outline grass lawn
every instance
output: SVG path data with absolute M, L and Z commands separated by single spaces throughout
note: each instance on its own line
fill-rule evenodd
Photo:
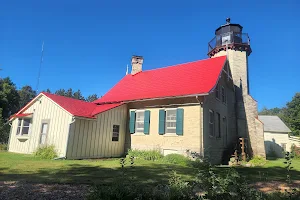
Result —
M 120 159 L 109 159 L 77 160 L 45 160 L 34 157 L 31 155 L 18 154 L 0 151 L 0 181 L 26 181 L 36 183 L 60 183 L 95 184 L 99 183 L 104 184 L 109 184 L 122 175 L 123 172 L 120 163 Z M 127 173 L 133 175 L 134 179 L 142 184 L 154 184 L 163 182 L 167 182 L 171 171 L 174 170 L 186 180 L 192 179 L 192 176 L 197 173 L 197 169 L 190 167 L 171 164 L 166 164 L 160 161 L 152 161 L 136 160 L 134 169 L 127 166 Z
M 4 152 L 0 152 L 0 181 L 26 181 L 36 183 L 60 183 L 93 184 L 98 183 L 105 184 L 109 184 L 122 175 L 122 171 L 119 159 L 83 160 L 44 160 L 28 155 L 19 154 Z M 128 169 L 125 173 L 132 174 L 133 178 L 141 184 L 153 184 L 167 182 L 170 175 L 170 172 L 174 170 L 186 180 L 192 180 L 198 172 L 199 170 L 193 167 L 170 164 L 167 164 L 161 161 L 153 161 L 135 160 L 135 168 L 125 167 Z M 237 167 L 236 169 L 251 182 L 262 181 L 268 181 L 275 180 L 284 181 L 286 177 L 286 169 L 284 168 L 283 159 L 279 159 L 277 160 L 267 161 L 267 164 L 261 167 L 254 167 L 250 168 L 242 167 Z M 293 160 L 292 180 L 300 180 L 300 160 Z M 217 167 L 215 171 L 222 173 L 226 172 L 227 167 Z

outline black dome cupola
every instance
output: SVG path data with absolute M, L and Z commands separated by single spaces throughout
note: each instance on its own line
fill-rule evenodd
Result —
M 242 33 L 242 31 L 243 27 L 239 24 L 233 24 L 230 22 L 230 18 L 227 18 L 225 24 L 216 29 L 215 33 L 215 37 L 208 43 L 208 55 L 211 57 L 215 55 L 217 53 L 221 51 L 226 51 L 227 47 L 229 49 L 244 51 L 247 51 L 247 54 L 250 55 L 251 51 L 250 45 L 250 41 L 249 37 L 247 33 Z

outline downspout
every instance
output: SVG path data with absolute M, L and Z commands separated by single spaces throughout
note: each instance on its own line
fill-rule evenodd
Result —
M 203 102 L 200 101 L 198 97 L 199 96 L 196 96 L 196 100 L 197 100 L 200 106 L 200 156 L 204 156 L 203 147 Z M 205 96 L 204 97 L 205 99 Z
M 70 134 L 71 126 L 74 122 L 75 124 L 76 119 L 73 115 L 71 123 L 69 125 L 68 133 L 68 137 L 66 142 L 66 146 L 65 157 L 67 159 L 68 145 L 70 137 Z

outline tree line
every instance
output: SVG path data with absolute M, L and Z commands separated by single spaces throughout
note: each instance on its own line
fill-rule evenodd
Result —
M 32 87 L 28 85 L 23 86 L 21 89 L 17 89 L 16 85 L 13 82 L 9 77 L 5 77 L 7 78 L 0 79 L 0 143 L 7 143 L 9 135 L 10 127 L 8 123 L 9 117 L 15 113 L 23 107 L 37 95 L 36 91 Z M 99 98 L 96 94 L 89 95 L 85 98 L 79 89 L 74 91 L 72 88 L 66 90 L 62 89 L 57 90 L 52 94 L 55 94 L 72 98 L 85 101 L 90 102 L 94 101 Z M 52 93 L 48 88 L 45 92 Z
M 286 125 L 290 128 L 292 132 L 291 135 L 296 136 L 300 136 L 300 93 L 296 93 L 290 102 L 287 103 L 285 107 L 279 108 L 277 107 L 269 109 L 265 107 L 258 113 L 261 115 L 277 115 L 280 119 L 284 121 Z

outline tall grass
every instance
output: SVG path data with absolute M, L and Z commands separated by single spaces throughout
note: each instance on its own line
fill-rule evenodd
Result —
M 163 158 L 163 155 L 161 154 L 159 150 L 139 150 L 129 149 L 128 152 L 128 156 L 130 157 L 134 157 L 138 159 L 141 159 L 154 161 L 159 160 Z

